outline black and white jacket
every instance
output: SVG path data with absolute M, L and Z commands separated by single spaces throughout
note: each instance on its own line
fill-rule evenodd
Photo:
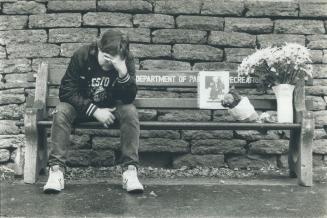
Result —
M 133 55 L 129 52 L 126 58 L 127 73 L 125 77 L 120 78 L 117 71 L 113 66 L 107 71 L 103 71 L 97 60 L 98 50 L 96 43 L 91 43 L 93 44 L 83 46 L 74 53 L 71 59 L 65 74 L 62 79 L 59 91 L 59 95 L 60 101 L 70 103 L 80 113 L 85 114 L 88 116 L 92 116 L 95 111 L 98 107 L 113 107 L 118 99 L 119 100 L 126 104 L 132 103 L 134 101 L 137 91 L 135 69 L 135 64 Z

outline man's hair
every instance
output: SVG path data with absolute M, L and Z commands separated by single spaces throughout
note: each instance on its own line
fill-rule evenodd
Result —
M 129 41 L 127 36 L 118 31 L 112 30 L 107 30 L 97 42 L 98 47 L 102 52 L 107 53 L 113 56 L 120 55 L 124 60 L 127 56 L 129 51 Z

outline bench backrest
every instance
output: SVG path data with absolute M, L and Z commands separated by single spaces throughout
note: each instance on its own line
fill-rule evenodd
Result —
M 135 104 L 139 109 L 198 109 L 196 89 L 197 85 L 197 79 L 198 71 L 188 71 L 142 70 L 138 70 L 136 74 L 137 76 L 137 83 L 141 94 L 136 97 Z M 39 65 L 39 69 L 36 81 L 35 101 L 38 101 L 50 108 L 56 106 L 59 101 L 58 95 L 54 91 L 55 95 L 48 95 L 48 90 L 58 90 L 61 79 L 65 72 L 58 73 L 58 71 L 52 73 L 49 69 L 48 64 L 43 62 Z M 274 94 L 266 95 L 254 95 L 244 94 L 249 96 L 251 102 L 257 110 L 276 110 L 276 102 Z M 230 72 L 230 85 L 242 93 L 250 92 L 255 90 L 255 82 L 252 78 L 238 77 L 235 72 Z M 310 107 L 307 109 L 310 109 L 312 102 L 305 102 L 304 89 L 304 82 L 299 82 L 296 87 L 294 93 L 294 102 L 295 110 L 305 110 L 305 104 Z M 160 96 L 155 96 L 151 94 L 149 97 L 142 96 L 142 90 L 153 90 L 154 93 L 159 90 Z M 171 97 L 162 96 L 162 93 L 166 91 L 168 96 L 171 96 L 168 91 L 186 92 L 181 90 L 186 90 L 187 94 L 178 95 L 174 95 Z

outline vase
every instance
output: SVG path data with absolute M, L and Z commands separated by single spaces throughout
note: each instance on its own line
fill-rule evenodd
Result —
M 278 85 L 272 87 L 272 88 L 275 94 L 277 101 L 277 118 L 279 123 L 293 123 L 293 97 L 294 85 L 286 84 L 280 84 Z

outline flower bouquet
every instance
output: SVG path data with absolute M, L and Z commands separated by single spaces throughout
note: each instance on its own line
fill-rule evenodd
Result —
M 312 76 L 312 68 L 309 49 L 301 45 L 294 43 L 286 43 L 281 46 L 273 46 L 258 50 L 244 59 L 238 68 L 238 74 L 241 76 L 250 76 L 257 80 L 257 89 L 262 92 L 266 93 L 269 89 L 273 89 L 277 97 L 278 115 L 278 122 L 293 122 L 293 116 L 292 101 L 294 86 L 298 80 L 305 80 Z M 285 108 L 279 108 L 283 106 L 284 104 Z M 279 98 L 280 95 L 283 98 Z

